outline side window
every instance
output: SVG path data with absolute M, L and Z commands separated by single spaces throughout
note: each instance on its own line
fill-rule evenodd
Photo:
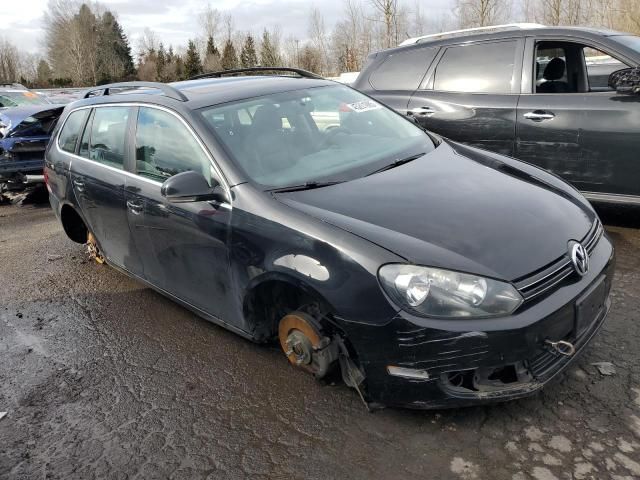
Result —
M 423 77 L 434 58 L 438 50 L 437 48 L 417 48 L 409 50 L 402 51 L 389 55 L 369 77 L 369 81 L 375 90 L 392 90 L 415 91 L 418 87 Z
M 191 133 L 177 117 L 165 111 L 153 108 L 141 107 L 138 115 L 136 137 L 136 174 L 162 182 L 175 174 L 187 171 L 194 171 L 202 173 L 211 184 L 212 167 L 208 157 Z
M 79 137 L 89 111 L 88 109 L 73 111 L 67 118 L 58 139 L 58 144 L 60 148 L 66 152 L 75 153 L 76 144 Z
M 611 90 L 608 85 L 608 81 L 609 75 L 615 71 L 626 68 L 625 64 L 605 53 L 596 49 L 589 47 L 583 47 L 583 53 L 586 66 L 588 79 L 589 91 L 607 91 Z
M 570 63 L 570 58 L 565 47 L 561 44 L 555 45 L 552 43 L 541 43 L 536 47 L 535 70 L 535 93 L 574 93 L 578 90 L 572 86 L 576 82 L 569 82 L 567 64 Z
M 100 107 L 94 109 L 92 122 L 86 130 L 90 130 L 88 153 L 88 158 L 108 166 L 121 169 L 124 167 L 125 149 L 125 138 L 127 123 L 130 112 L 130 107 L 119 107 Z
M 458 92 L 507 94 L 512 92 L 516 49 L 517 45 L 516 40 L 490 43 L 451 47 L 447 48 L 436 69 L 434 81 L 434 90 Z

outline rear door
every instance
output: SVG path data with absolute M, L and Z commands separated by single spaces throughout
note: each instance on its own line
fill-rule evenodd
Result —
M 406 114 L 408 103 L 411 96 L 421 83 L 428 69 L 439 51 L 439 47 L 428 47 L 419 45 L 415 47 L 393 51 L 380 60 L 375 60 L 367 69 L 369 73 L 358 79 L 354 87 L 372 95 L 378 100 L 402 114 Z
M 74 192 L 88 226 L 96 238 L 101 249 L 108 261 L 135 274 L 142 273 L 141 263 L 129 228 L 124 190 L 126 175 L 124 167 L 127 155 L 127 129 L 132 117 L 132 107 L 124 106 L 111 105 L 94 107 L 81 139 L 77 156 L 70 166 Z
M 415 92 L 408 105 L 408 114 L 413 115 L 424 127 L 447 138 L 511 156 L 514 151 L 516 112 L 520 83 L 523 46 L 523 40 L 518 38 L 502 40 L 468 44 L 453 45 L 442 48 L 420 89 Z

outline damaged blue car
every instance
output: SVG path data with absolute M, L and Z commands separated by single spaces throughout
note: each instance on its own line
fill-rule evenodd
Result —
M 20 106 L 0 108 L 0 185 L 13 184 L 36 183 L 43 181 L 44 153 L 51 134 L 63 110 L 64 106 L 50 104 L 51 103 L 31 103 Z

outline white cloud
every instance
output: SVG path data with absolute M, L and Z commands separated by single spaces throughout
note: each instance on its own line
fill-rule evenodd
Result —
M 132 48 L 136 50 L 136 42 L 146 27 L 155 31 L 163 42 L 178 47 L 185 45 L 189 38 L 194 38 L 200 34 L 199 15 L 210 2 L 212 7 L 232 14 L 234 18 L 235 28 L 242 31 L 251 31 L 258 35 L 265 27 L 269 28 L 279 25 L 282 32 L 285 37 L 290 35 L 302 39 L 307 38 L 309 12 L 313 5 L 320 9 L 325 19 L 325 23 L 328 30 L 340 19 L 344 10 L 344 0 L 210 0 L 118 0 L 103 0 L 98 2 L 116 14 L 125 31 L 131 40 Z M 0 25 L 0 36 L 8 39 L 21 49 L 31 52 L 44 52 L 44 40 L 43 17 L 47 7 L 47 0 L 4 0 L 12 5 L 2 7 L 2 21 Z M 438 0 L 435 5 L 429 0 L 429 11 L 446 12 L 451 0 Z M 411 8 L 414 4 L 413 0 L 404 2 Z

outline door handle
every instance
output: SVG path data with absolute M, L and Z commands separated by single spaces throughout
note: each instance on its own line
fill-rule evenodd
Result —
M 133 201 L 127 201 L 126 203 L 129 210 L 130 211 L 135 215 L 141 214 L 143 210 L 143 206 L 141 203 Z
M 427 106 L 423 107 L 417 107 L 407 111 L 407 115 L 412 116 L 421 117 L 433 115 L 433 114 L 437 112 L 430 107 L 425 107 Z
M 553 113 L 541 110 L 536 110 L 534 111 L 525 113 L 524 118 L 532 121 L 539 122 L 555 118 L 555 115 Z
M 83 192 L 84 190 L 85 184 L 83 181 L 76 179 L 77 180 L 73 180 L 73 183 L 79 192 Z

